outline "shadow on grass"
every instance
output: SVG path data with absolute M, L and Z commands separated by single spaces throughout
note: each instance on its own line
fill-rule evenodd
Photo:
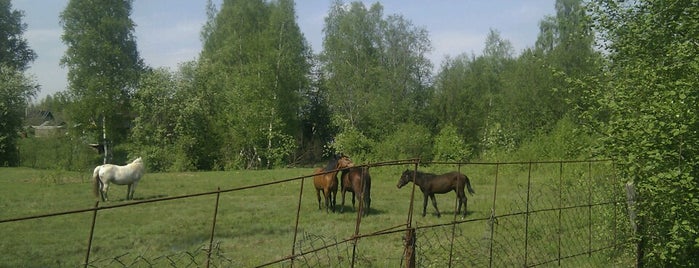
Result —
M 143 201 L 162 198 L 168 197 L 168 195 L 161 194 L 159 195 L 155 195 L 135 197 L 131 200 L 127 200 L 126 198 L 121 198 L 116 200 L 110 199 L 111 202 L 116 202 L 135 201 Z
M 343 212 L 340 212 L 341 205 L 337 205 L 336 211 L 335 213 L 345 214 L 346 213 L 356 214 L 357 212 L 357 207 L 353 208 L 350 206 L 345 206 Z M 371 207 L 369 211 L 367 216 L 387 214 L 388 212 L 384 210 L 378 209 Z

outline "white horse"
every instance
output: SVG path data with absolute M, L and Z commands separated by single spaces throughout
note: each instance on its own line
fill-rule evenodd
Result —
M 128 185 L 127 195 L 126 199 L 129 200 L 133 199 L 135 188 L 144 173 L 144 168 L 141 157 L 140 157 L 125 166 L 121 166 L 109 164 L 100 165 L 95 168 L 93 172 L 93 189 L 96 197 L 99 195 L 103 201 L 108 201 L 107 194 L 109 183 L 111 182 L 118 185 Z

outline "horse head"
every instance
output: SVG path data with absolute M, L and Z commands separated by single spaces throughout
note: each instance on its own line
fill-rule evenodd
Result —
M 412 175 L 415 173 L 410 170 L 405 170 L 402 174 L 398 182 L 397 187 L 399 189 L 406 185 L 408 182 L 412 181 Z
M 350 158 L 347 156 L 343 154 L 340 154 L 336 157 L 338 157 L 336 167 L 336 169 L 342 169 L 347 168 L 355 166 L 354 165 Z

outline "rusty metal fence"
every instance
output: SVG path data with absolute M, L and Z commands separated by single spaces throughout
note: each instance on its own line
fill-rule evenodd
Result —
M 476 189 L 482 200 L 490 200 L 480 207 L 489 211 L 478 217 L 457 218 L 456 214 L 447 222 L 425 224 L 413 217 L 414 208 L 423 196 L 413 183 L 408 213 L 404 222 L 387 222 L 385 228 L 367 233 L 360 232 L 362 223 L 361 209 L 357 210 L 354 235 L 344 239 L 305 232 L 299 229 L 305 180 L 312 175 L 247 186 L 186 195 L 151 199 L 113 205 L 102 205 L 98 202 L 91 208 L 9 219 L 0 219 L 0 229 L 2 224 L 74 214 L 90 213 L 92 221 L 89 230 L 87 247 L 84 251 L 83 267 L 226 267 L 239 266 L 234 253 L 225 251 L 217 239 L 217 219 L 221 194 L 297 181 L 301 181 L 295 213 L 296 220 L 288 252 L 282 257 L 259 263 L 258 267 L 278 266 L 285 267 L 324 267 L 331 266 L 354 267 L 518 267 L 560 266 L 591 267 L 633 263 L 628 257 L 633 250 L 630 242 L 630 230 L 626 216 L 626 202 L 623 192 L 623 184 L 613 173 L 613 162 L 608 160 L 574 161 L 467 163 L 444 162 L 420 163 L 419 158 L 364 165 L 373 170 L 389 166 L 407 166 L 414 169 L 468 169 L 469 173 L 478 173 L 484 183 Z M 98 211 L 124 209 L 149 203 L 192 198 L 201 196 L 215 196 L 214 212 L 210 220 L 210 230 L 207 244 L 169 254 L 124 254 L 107 258 L 92 258 L 95 224 L 99 222 Z M 386 241 L 401 241 L 400 252 L 393 252 L 385 256 L 372 256 L 361 247 L 365 244 L 382 244 Z M 358 199 L 360 209 L 363 200 Z

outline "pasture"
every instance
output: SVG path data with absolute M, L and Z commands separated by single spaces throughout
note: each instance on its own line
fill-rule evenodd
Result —
M 417 228 L 417 262 L 419 266 L 446 266 L 448 258 L 454 266 L 520 266 L 551 262 L 565 266 L 628 266 L 630 260 L 625 236 L 623 208 L 608 204 L 609 198 L 623 198 L 622 189 L 610 174 L 608 164 L 572 164 L 561 165 L 467 165 L 460 168 L 469 178 L 476 193 L 468 196 L 468 212 L 464 223 L 453 225 L 456 200 L 454 192 L 436 196 L 442 217 L 437 218 L 431 204 L 427 207 L 427 216 L 422 218 L 422 195 L 416 187 L 411 226 Z M 398 190 L 397 183 L 401 173 L 412 165 L 372 167 L 371 212 L 361 219 L 359 234 L 368 236 L 358 239 L 355 248 L 353 242 L 334 244 L 354 236 L 358 213 L 351 208 L 350 194 L 346 198 L 344 214 L 319 211 L 312 177 L 275 184 L 220 193 L 216 216 L 211 265 L 217 267 L 246 267 L 262 265 L 291 255 L 328 247 L 295 259 L 299 266 L 350 266 L 353 247 L 357 250 L 356 267 L 397 267 L 403 263 L 404 233 L 390 231 L 404 229 L 408 223 L 412 183 Z M 69 172 L 14 168 L 0 168 L 0 267 L 75 267 L 84 265 L 93 211 L 18 221 L 5 221 L 15 218 L 92 208 L 97 200 L 91 192 L 91 172 Z M 93 267 L 204 266 L 216 207 L 217 194 L 205 195 L 98 210 L 89 262 Z M 110 189 L 110 201 L 98 205 L 111 206 L 249 186 L 312 175 L 311 167 L 255 171 L 176 173 L 146 173 L 139 184 L 132 201 L 125 201 L 127 187 L 114 185 Z M 419 169 L 437 173 L 457 169 L 457 165 L 433 165 Z M 299 213 L 296 246 L 293 241 L 302 182 L 303 186 Z M 271 266 L 289 266 L 291 262 L 285 261 Z M 449 255 L 450 249 L 455 252 L 453 259 Z M 542 210 L 533 214 L 522 212 Z M 338 194 L 337 206 L 342 203 Z

